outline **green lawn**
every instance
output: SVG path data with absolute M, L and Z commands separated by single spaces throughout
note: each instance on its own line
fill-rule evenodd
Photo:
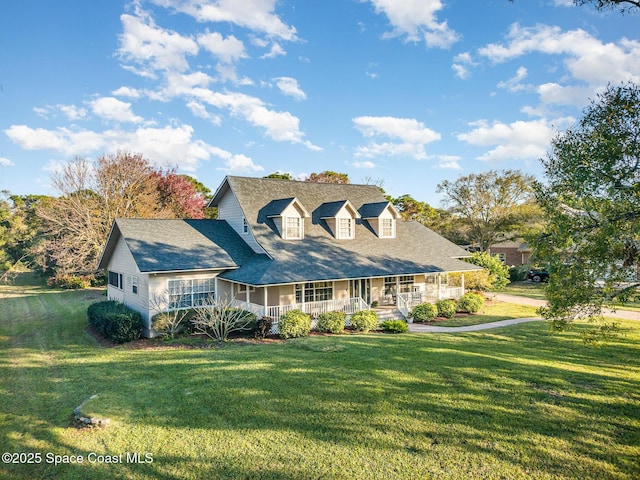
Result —
M 632 479 L 640 477 L 640 324 L 623 323 L 626 333 L 602 348 L 584 347 L 577 330 L 553 337 L 542 322 L 481 333 L 317 336 L 291 341 L 259 344 L 243 343 L 199 349 L 102 347 L 86 331 L 85 307 L 102 296 L 99 290 L 41 293 L 36 287 L 21 295 L 0 286 L 0 403 L 0 442 L 4 452 L 41 452 L 42 462 L 29 465 L 0 464 L 0 478 L 129 479 L 237 478 L 276 479 L 342 478 L 347 479 L 443 478 L 462 479 Z M 88 431 L 71 428 L 71 411 L 92 394 L 100 395 L 86 405 L 85 411 L 113 420 L 107 429 Z M 46 454 L 83 455 L 83 463 L 52 464 Z M 127 453 L 151 454 L 152 463 L 126 463 Z M 96 454 L 125 463 L 92 463 Z
M 544 283 L 525 282 L 512 282 L 499 292 L 497 293 L 503 293 L 508 294 L 543 300 L 546 300 L 544 289 L 545 285 Z
M 466 316 L 455 317 L 451 319 L 437 321 L 432 323 L 433 325 L 451 327 L 455 327 L 475 325 L 494 322 L 509 319 L 520 318 L 539 317 L 536 312 L 536 307 L 526 306 L 501 302 L 497 302 L 493 304 L 484 306 L 478 314 Z

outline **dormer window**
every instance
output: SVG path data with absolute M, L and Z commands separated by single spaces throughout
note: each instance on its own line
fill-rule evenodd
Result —
M 304 238 L 304 219 L 310 216 L 308 212 L 297 198 L 281 199 L 270 202 L 263 210 L 267 218 L 272 220 L 275 227 L 282 238 L 288 240 L 299 240 Z
M 395 220 L 392 218 L 381 218 L 380 221 L 381 221 L 380 238 L 395 238 Z
M 336 239 L 351 239 L 355 238 L 355 230 L 356 220 L 360 215 L 355 207 L 347 200 L 328 202 L 323 204 L 314 212 L 314 216 L 317 216 L 326 223 L 326 225 Z
M 338 218 L 338 238 L 343 239 L 350 239 L 354 238 L 354 224 L 355 222 L 353 218 Z
M 242 230 L 243 234 L 248 234 L 249 232 L 249 226 L 245 216 L 244 218 L 243 216 Z
M 379 238 L 396 238 L 396 221 L 401 216 L 390 202 L 380 202 L 361 205 L 359 211 L 361 215 L 369 224 L 371 228 Z
M 302 218 L 298 217 L 284 217 L 285 223 L 284 239 L 302 239 L 304 236 L 304 223 Z

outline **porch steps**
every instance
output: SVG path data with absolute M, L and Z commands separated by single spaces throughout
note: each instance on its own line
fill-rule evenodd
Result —
M 382 321 L 392 319 L 403 319 L 405 318 L 401 311 L 394 307 L 378 307 L 371 309 L 378 314 L 379 320 Z

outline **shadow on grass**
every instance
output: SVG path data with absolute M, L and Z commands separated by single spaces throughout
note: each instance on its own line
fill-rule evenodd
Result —
M 257 478 L 362 477 L 373 470 L 382 479 L 421 476 L 481 477 L 494 475 L 506 477 L 633 478 L 640 474 L 637 458 L 640 441 L 637 414 L 640 407 L 637 328 L 603 348 L 585 348 L 577 332 L 551 337 L 543 324 L 527 324 L 506 330 L 452 335 L 367 335 L 305 338 L 282 343 L 242 346 L 232 345 L 210 350 L 151 350 L 103 349 L 77 331 L 85 327 L 80 308 L 65 310 L 62 298 L 53 323 L 32 304 L 31 329 L 24 330 L 0 313 L 2 369 L 10 374 L 0 381 L 4 417 L 0 442 L 15 451 L 49 450 L 67 454 L 153 452 L 153 464 L 4 466 L 8 473 L 45 478 L 182 478 L 192 472 L 198 478 Z M 113 418 L 113 425 L 104 431 L 82 432 L 68 429 L 71 409 L 96 392 L 101 396 L 89 405 L 93 414 Z M 37 331 L 49 325 L 50 336 Z

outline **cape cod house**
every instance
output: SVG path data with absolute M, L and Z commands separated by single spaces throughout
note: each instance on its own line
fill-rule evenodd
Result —
M 141 312 L 145 323 L 145 335 L 152 335 L 151 318 L 160 308 L 154 298 L 168 297 L 166 308 L 189 308 L 199 306 L 215 297 L 276 320 L 289 309 L 300 309 L 313 315 L 326 311 L 342 310 L 349 314 L 373 305 L 392 306 L 405 316 L 415 304 L 445 298 L 459 298 L 464 292 L 464 272 L 479 268 L 460 260 L 467 252 L 419 223 L 401 220 L 399 214 L 376 186 L 332 184 L 227 176 L 209 204 L 218 208 L 218 220 L 179 220 L 119 219 L 115 221 L 100 259 L 99 268 L 108 270 L 108 297 L 120 301 Z M 462 272 L 462 284 L 450 287 L 447 275 L 452 272 Z

